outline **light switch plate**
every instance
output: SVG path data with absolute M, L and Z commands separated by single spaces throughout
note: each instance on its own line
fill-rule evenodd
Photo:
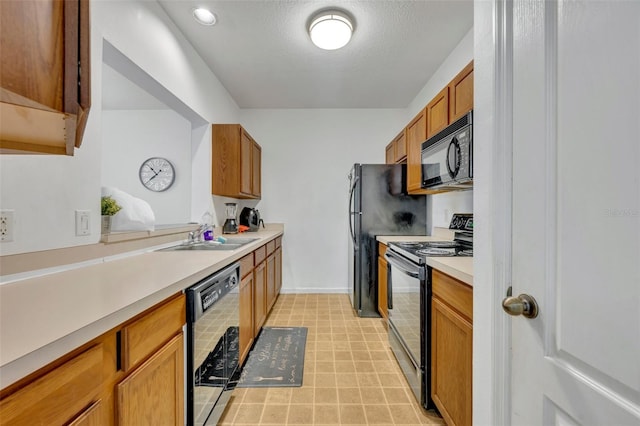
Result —
M 83 236 L 90 235 L 90 210 L 75 210 L 75 220 L 76 236 Z

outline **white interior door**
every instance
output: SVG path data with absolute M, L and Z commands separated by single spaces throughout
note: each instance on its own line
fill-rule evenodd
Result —
M 540 313 L 537 318 L 512 317 L 512 425 L 640 425 L 640 1 L 569 1 L 513 0 L 513 131 L 512 276 L 513 294 L 527 293 L 539 301 Z

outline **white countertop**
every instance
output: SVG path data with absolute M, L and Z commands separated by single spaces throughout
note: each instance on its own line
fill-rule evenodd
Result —
M 249 253 L 267 242 L 284 233 L 284 226 L 280 224 L 269 224 L 266 229 L 253 233 L 243 233 L 241 237 L 256 237 L 260 239 L 238 249 L 229 251 L 150 251 L 116 260 L 5 284 L 0 287 L 0 388 L 3 388 L 81 345 L 100 335 L 172 295 L 180 291 Z M 230 239 L 235 237 L 224 235 Z
M 427 257 L 427 265 L 455 278 L 473 287 L 473 257 Z M 386 245 L 390 242 L 403 241 L 407 242 L 420 241 L 444 241 L 452 239 L 439 236 L 377 236 L 378 241 Z

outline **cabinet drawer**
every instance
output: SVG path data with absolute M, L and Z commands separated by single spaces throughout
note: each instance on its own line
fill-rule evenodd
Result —
M 266 246 L 262 246 L 254 251 L 255 261 L 255 265 L 259 265 L 260 264 L 265 260 L 266 256 Z
M 473 289 L 469 286 L 433 268 L 432 273 L 432 289 L 434 297 L 437 297 L 458 311 L 470 320 L 473 318 Z
M 124 327 L 122 331 L 122 345 L 123 367 L 125 371 L 129 369 L 156 351 L 181 330 L 186 318 L 185 308 L 186 304 L 184 294 L 180 294 L 179 296 L 164 304 L 146 313 L 140 318 L 132 323 Z
M 266 244 L 266 248 L 267 254 L 268 255 L 272 254 L 275 250 L 276 246 L 276 244 L 275 240 L 271 240 Z
M 0 417 L 2 424 L 21 425 L 52 424 L 65 424 L 75 417 L 92 402 L 96 400 L 100 392 L 103 379 L 103 344 L 98 344 L 61 365 L 43 376 L 0 401 Z
M 277 237 L 275 240 L 276 248 L 281 247 L 282 243 L 282 237 Z
M 253 271 L 254 265 L 254 254 L 252 253 L 248 255 L 247 255 L 240 259 L 240 268 L 241 278 L 243 278 L 247 275 Z

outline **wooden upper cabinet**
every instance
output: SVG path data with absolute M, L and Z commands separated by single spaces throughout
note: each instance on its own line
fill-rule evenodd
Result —
M 426 137 L 429 138 L 446 127 L 449 123 L 449 88 L 445 87 L 442 91 L 437 94 L 426 106 L 426 112 L 427 128 Z
M 404 130 L 393 140 L 394 148 L 394 159 L 396 163 L 399 163 L 406 159 L 407 153 L 407 149 L 406 136 Z
M 32 153 L 73 155 L 75 148 L 80 147 L 90 107 L 90 59 L 89 0 L 23 0 L 19 1 L 0 1 L 0 49 L 1 53 L 0 70 L 0 154 L 25 154 Z
M 407 190 L 409 194 L 424 194 L 425 192 L 421 187 L 421 145 L 426 139 L 427 120 L 426 115 L 426 109 L 422 109 L 406 127 L 407 165 Z
M 243 199 L 251 198 L 256 199 L 261 197 L 261 148 L 243 127 L 238 124 L 213 124 L 212 129 L 212 194 Z
M 395 163 L 394 154 L 394 143 L 392 140 L 385 148 L 385 163 L 388 164 L 393 164 Z
M 401 163 L 405 161 L 407 156 L 407 144 L 405 130 L 403 129 L 385 148 L 385 164 L 392 164 Z
M 449 84 L 449 112 L 450 122 L 454 121 L 462 116 L 473 108 L 474 91 L 473 62 L 472 60 Z
M 246 131 L 240 127 L 241 135 L 240 158 L 240 192 L 251 197 L 252 193 L 252 165 L 253 145 L 253 141 Z
M 258 198 L 262 197 L 261 196 L 261 147 L 254 141 L 252 148 L 252 171 L 251 178 L 252 195 Z

